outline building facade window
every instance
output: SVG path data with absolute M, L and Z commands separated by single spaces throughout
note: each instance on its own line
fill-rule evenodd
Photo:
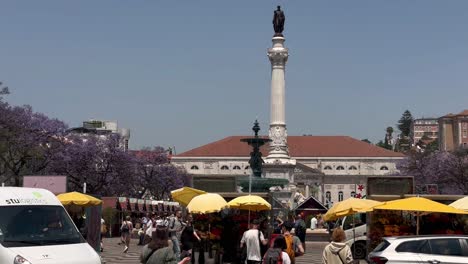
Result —
M 331 202 L 331 193 L 332 192 L 328 191 L 326 193 L 326 202 L 327 204 Z
M 331 170 L 332 169 L 331 166 L 326 166 L 325 165 L 324 170 Z
M 224 165 L 221 167 L 221 170 L 229 170 L 228 166 Z
M 339 166 L 335 169 L 340 170 L 344 170 L 344 167 L 343 166 Z
M 387 166 L 384 166 L 380 167 L 380 170 L 388 170 L 388 167 Z
M 246 166 L 245 169 L 246 170 L 250 169 L 250 167 L 248 166 Z
M 351 197 L 355 198 L 356 196 L 356 192 L 352 191 L 350 195 Z
M 351 166 L 350 165 L 349 170 L 357 170 L 357 167 L 355 166 Z
M 191 165 L 191 170 L 199 170 L 199 167 L 195 165 L 193 165 L 192 167 Z
M 338 193 L 338 201 L 343 201 L 343 193 L 344 192 L 340 191 Z
M 240 170 L 241 169 L 239 165 L 238 167 L 237 165 L 233 167 L 233 170 Z

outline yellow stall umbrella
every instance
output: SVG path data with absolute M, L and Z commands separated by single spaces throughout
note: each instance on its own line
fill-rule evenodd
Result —
M 248 195 L 244 196 L 241 196 L 234 199 L 229 202 L 228 203 L 228 204 L 230 208 L 236 208 L 242 210 L 256 211 L 260 211 L 271 210 L 271 205 L 265 200 L 261 197 L 256 195 Z
M 175 190 L 171 191 L 171 195 L 174 201 L 175 201 L 184 206 L 187 206 L 193 198 L 199 195 L 207 193 L 204 191 L 188 187 L 182 187 L 182 188 Z
M 341 217 L 358 213 L 362 213 L 366 212 L 371 211 L 373 207 L 384 203 L 368 199 L 360 199 L 352 197 L 337 203 L 331 207 L 323 217 L 325 221 L 334 220 Z
M 187 206 L 187 208 L 190 213 L 201 214 L 206 214 L 211 213 L 218 212 L 227 207 L 227 203 L 223 197 L 218 194 L 214 193 L 208 193 L 202 194 L 197 196 L 193 198 Z
M 230 201 L 228 204 L 230 208 L 236 208 L 242 210 L 248 210 L 249 212 L 248 217 L 248 221 L 250 224 L 250 211 L 260 211 L 271 210 L 271 205 L 265 200 L 261 197 L 256 195 L 252 195 L 248 194 L 250 195 L 242 196 L 238 197 Z
M 102 204 L 102 200 L 96 198 L 82 193 L 76 192 L 68 192 L 70 193 L 65 193 L 57 195 L 57 197 L 62 204 L 66 206 L 71 206 L 73 205 L 85 207 L 94 206 Z
M 465 197 L 460 199 L 459 199 L 449 205 L 457 209 L 461 210 L 468 211 L 468 196 Z
M 463 214 L 468 214 L 468 212 L 463 211 L 447 205 L 440 203 L 421 197 L 411 197 L 409 198 L 401 199 L 385 202 L 384 204 L 376 206 L 372 209 L 377 210 L 395 210 L 408 211 L 417 216 L 417 227 L 416 234 L 419 235 L 419 221 L 420 216 L 429 213 L 440 213 Z

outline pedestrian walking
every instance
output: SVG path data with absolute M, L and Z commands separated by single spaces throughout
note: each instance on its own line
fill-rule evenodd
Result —
M 265 238 L 262 232 L 258 230 L 260 222 L 255 218 L 251 223 L 251 228 L 244 232 L 241 242 L 240 247 L 242 248 L 246 247 L 245 256 L 243 256 L 247 262 L 247 264 L 258 264 L 262 262 L 263 257 L 261 254 L 260 244 L 266 245 L 269 242 Z
M 193 218 L 191 214 L 188 215 L 187 216 L 187 220 L 186 225 L 185 225 L 181 234 L 181 246 L 182 253 L 181 251 L 181 256 L 188 256 L 190 257 L 193 256 L 194 240 L 195 237 L 199 243 L 201 239 L 196 232 L 193 226 Z M 192 257 L 192 263 L 195 263 L 195 259 Z
M 286 222 L 283 224 L 282 231 L 286 241 L 286 247 L 287 245 L 286 251 L 291 260 L 291 264 L 295 264 L 295 258 L 304 254 L 304 248 L 302 247 L 302 243 L 298 237 L 291 234 L 291 231 L 293 227 L 293 223 L 290 222 Z
M 335 228 L 333 232 L 331 237 L 332 241 L 327 245 L 323 251 L 322 258 L 322 264 L 349 264 L 354 263 L 351 250 L 349 246 L 345 243 L 346 237 L 345 232 L 340 228 Z
M 287 247 L 285 238 L 281 234 L 274 239 L 273 246 L 267 250 L 263 258 L 263 260 L 262 264 L 280 263 L 285 264 L 291 264 L 291 260 L 289 256 L 285 251 Z
M 311 219 L 311 229 L 313 230 L 317 229 L 317 226 L 318 222 L 316 217 L 314 215 Z
M 302 218 L 302 214 L 298 214 L 296 219 L 294 229 L 295 227 L 295 234 L 301 241 L 302 245 L 305 251 L 305 244 L 306 230 L 306 226 L 305 222 Z
M 184 225 L 182 221 L 182 212 L 181 210 L 177 210 L 175 214 L 175 216 L 171 217 L 169 223 L 169 235 L 172 242 L 175 255 L 177 260 L 180 260 L 181 255 L 180 254 L 180 238 Z
M 140 263 L 147 264 L 185 264 L 189 262 L 191 258 L 189 257 L 184 258 L 181 262 L 177 262 L 172 246 L 172 243 L 169 238 L 168 231 L 166 227 L 158 226 L 154 232 L 152 232 L 152 239 L 149 244 L 145 245 L 142 250 L 140 257 Z
M 104 251 L 103 240 L 103 239 L 107 233 L 107 227 L 105 223 L 105 221 L 102 217 L 101 220 L 101 226 L 100 230 L 101 234 L 100 247 L 100 251 L 102 252 Z
M 131 233 L 133 229 L 133 224 L 132 224 L 130 216 L 126 216 L 126 220 L 123 221 L 120 229 L 121 233 L 121 239 L 125 246 L 124 247 L 124 251 L 122 252 L 126 253 L 128 251 L 130 244 L 131 237 Z

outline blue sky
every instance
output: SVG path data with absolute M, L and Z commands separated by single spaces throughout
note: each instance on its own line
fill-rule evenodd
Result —
M 0 80 L 9 85 L 12 94 L 6 98 L 11 104 L 31 104 L 35 110 L 63 120 L 71 126 L 78 126 L 83 119 L 118 120 L 120 127 L 131 128 L 131 148 L 154 145 L 175 146 L 178 153 L 232 135 L 249 135 L 254 119 L 258 117 L 263 133 L 267 133 L 269 121 L 270 67 L 265 51 L 271 46 L 273 10 L 278 3 L 282 5 L 286 15 L 285 35 L 290 54 L 286 75 L 286 114 L 289 135 L 348 135 L 359 139 L 368 138 L 374 142 L 383 138 L 386 126 L 394 126 L 406 108 L 417 117 L 439 116 L 468 108 L 468 1 L 188 1 L 3 1 L 0 10 Z

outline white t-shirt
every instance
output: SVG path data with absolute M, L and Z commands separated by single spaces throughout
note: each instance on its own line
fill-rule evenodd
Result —
M 282 254 L 282 260 L 283 264 L 291 264 L 291 260 L 289 256 L 286 252 L 283 251 Z
M 314 216 L 311 220 L 311 229 L 316 229 L 317 227 L 317 220 Z
M 260 248 L 260 244 L 258 232 L 260 232 L 260 239 L 261 241 L 265 240 L 263 233 L 256 229 L 252 229 L 245 231 L 241 240 L 241 244 L 242 242 L 246 247 L 247 245 L 247 260 L 259 261 L 263 260 L 262 259 Z
M 149 236 L 150 237 L 152 237 L 153 228 L 152 225 L 152 221 L 153 220 L 149 219 L 146 226 L 147 227 L 146 230 L 145 234 Z

